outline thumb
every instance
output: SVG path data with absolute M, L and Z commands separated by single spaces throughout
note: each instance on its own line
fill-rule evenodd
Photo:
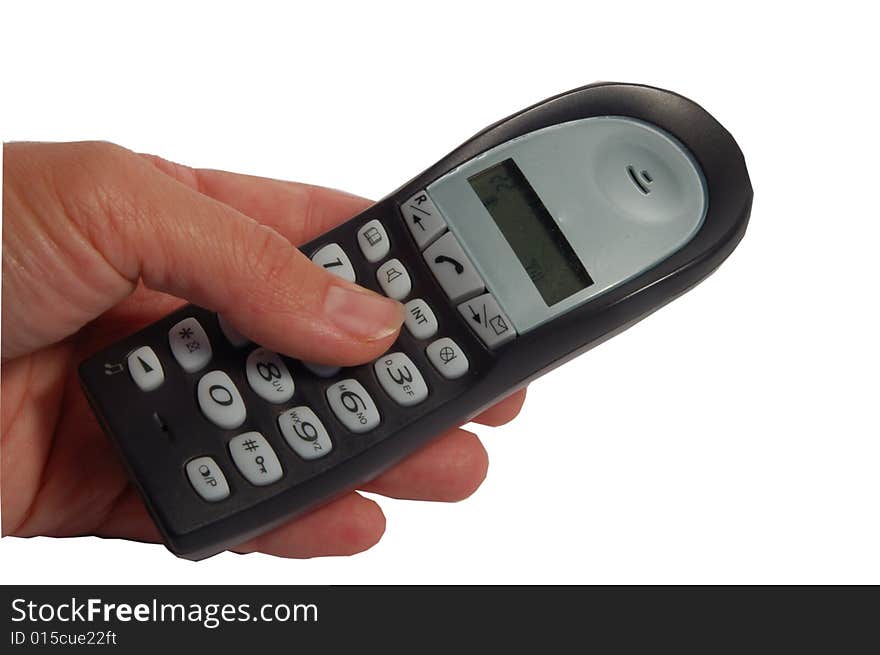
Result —
M 78 143 L 74 144 L 11 144 L 4 147 L 4 268 L 3 301 L 19 304 L 36 299 L 52 311 L 53 321 L 33 321 L 26 312 L 3 324 L 4 359 L 67 336 L 123 299 L 141 279 L 147 287 L 177 296 L 218 312 L 256 342 L 290 356 L 329 364 L 352 365 L 375 359 L 391 345 L 404 319 L 400 303 L 338 278 L 313 263 L 279 233 L 169 177 L 135 153 L 108 143 Z

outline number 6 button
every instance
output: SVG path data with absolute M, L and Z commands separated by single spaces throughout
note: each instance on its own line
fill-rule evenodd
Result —
M 374 363 L 374 369 L 381 385 L 385 391 L 397 404 L 404 406 L 413 406 L 423 401 L 428 395 L 428 390 L 425 382 L 419 371 L 407 355 L 400 352 L 395 352 L 382 357 Z
M 373 400 L 359 382 L 353 379 L 345 379 L 329 387 L 326 392 L 327 399 L 335 415 L 352 433 L 366 433 L 380 424 L 380 416 L 378 410 Z
M 232 429 L 239 427 L 246 419 L 246 410 L 242 398 L 234 383 L 224 371 L 215 370 L 204 375 L 198 383 L 197 394 L 199 405 L 202 411 L 209 420 L 221 428 Z

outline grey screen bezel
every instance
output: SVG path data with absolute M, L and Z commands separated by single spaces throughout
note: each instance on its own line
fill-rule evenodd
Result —
M 687 243 L 702 225 L 708 206 L 708 190 L 701 169 L 686 148 L 665 131 L 637 119 L 615 116 L 602 116 L 570 121 L 535 131 L 494 147 L 442 176 L 427 187 L 427 192 L 519 334 L 523 333 L 631 279 Z M 595 283 L 548 307 L 489 213 L 467 181 L 472 176 L 511 157 L 539 196 Z M 644 195 L 625 177 L 627 160 L 652 169 L 652 195 Z

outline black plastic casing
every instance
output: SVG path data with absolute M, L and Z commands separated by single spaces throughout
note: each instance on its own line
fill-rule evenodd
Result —
M 339 243 L 350 256 L 360 285 L 379 290 L 374 272 L 381 262 L 370 264 L 359 254 L 355 231 L 368 220 L 381 219 L 391 240 L 391 254 L 405 263 L 414 281 L 410 298 L 423 297 L 435 311 L 441 328 L 435 338 L 450 336 L 464 349 L 471 363 L 468 375 L 450 382 L 438 376 L 423 352 L 430 341 L 420 343 L 404 330 L 391 350 L 404 350 L 422 372 L 430 391 L 429 399 L 413 408 L 398 408 L 381 389 L 370 364 L 345 370 L 330 380 L 319 380 L 297 361 L 284 358 L 296 382 L 295 398 L 281 406 L 270 405 L 251 392 L 245 377 L 244 361 L 251 348 L 234 349 L 224 340 L 213 312 L 189 305 L 87 360 L 79 367 L 83 387 L 100 421 L 120 451 L 131 477 L 173 553 L 191 559 L 202 559 L 256 536 L 369 480 L 442 432 L 464 423 L 497 400 L 637 322 L 703 280 L 731 253 L 746 231 L 753 195 L 743 156 L 731 135 L 699 105 L 677 94 L 646 86 L 601 82 L 553 97 L 488 127 L 409 182 L 346 223 L 301 248 L 308 256 L 325 243 Z M 625 116 L 651 123 L 671 133 L 689 150 L 701 168 L 708 187 L 708 212 L 698 232 L 685 246 L 642 274 L 490 352 L 468 327 L 430 273 L 399 212 L 399 205 L 447 172 L 503 142 L 551 125 L 594 116 Z M 239 388 L 249 412 L 246 424 L 235 430 L 222 430 L 207 421 L 198 408 L 195 389 L 200 376 L 217 368 L 227 372 Z M 331 382 L 346 377 L 357 377 L 377 403 L 383 420 L 378 428 L 364 435 L 348 434 L 332 414 L 323 392 Z M 234 469 L 226 446 L 233 436 L 251 430 L 261 431 L 278 455 L 285 473 L 283 480 L 267 487 L 253 487 Z M 302 461 L 284 442 L 275 422 L 284 409 L 305 404 L 316 411 L 330 432 L 334 447 L 329 456 L 310 462 Z M 195 316 L 207 331 L 215 353 L 206 370 L 187 375 L 174 361 L 168 343 L 168 329 L 187 316 Z M 128 375 L 106 376 L 104 363 L 123 362 L 130 351 L 144 344 L 152 346 L 163 363 L 166 381 L 158 390 L 140 393 Z M 205 503 L 190 487 L 184 471 L 186 462 L 200 455 L 214 456 L 227 476 L 232 496 L 218 503 Z

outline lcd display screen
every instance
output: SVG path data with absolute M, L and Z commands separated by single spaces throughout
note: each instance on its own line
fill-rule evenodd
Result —
M 509 244 L 547 305 L 551 306 L 591 285 L 593 281 L 555 221 L 514 161 L 509 158 L 468 178 L 470 184 Z

